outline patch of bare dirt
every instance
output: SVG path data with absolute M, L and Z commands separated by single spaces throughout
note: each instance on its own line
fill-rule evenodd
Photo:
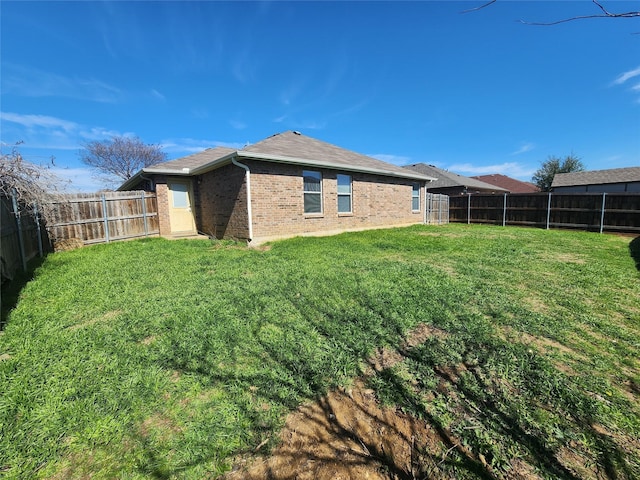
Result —
M 551 254 L 546 252 L 542 252 L 537 255 L 541 260 L 546 261 L 550 261 L 564 263 L 570 263 L 578 265 L 585 264 L 586 262 L 583 256 L 575 253 L 567 253 L 569 252 L 561 253 L 557 253 Z
M 147 337 L 146 337 L 140 341 L 140 344 L 145 345 L 149 345 L 155 342 L 157 338 L 157 335 L 152 335 Z
M 161 414 L 154 414 L 146 419 L 140 424 L 139 429 L 140 434 L 145 438 L 152 436 L 156 436 L 161 440 L 165 440 L 174 435 L 181 433 L 182 429 L 171 419 Z
M 377 350 L 369 360 L 369 367 L 363 378 L 358 378 L 350 388 L 334 390 L 316 401 L 302 406 L 288 416 L 278 445 L 269 456 L 245 457 L 238 460 L 230 473 L 225 476 L 226 480 L 241 479 L 312 479 L 316 480 L 363 479 L 394 479 L 417 478 L 427 475 L 431 478 L 441 478 L 436 465 L 446 457 L 447 450 L 440 434 L 428 423 L 405 414 L 395 409 L 380 405 L 372 390 L 365 386 L 366 377 L 393 366 L 404 359 L 404 352 L 422 343 L 429 337 L 448 335 L 445 331 L 426 325 L 420 325 L 409 334 L 398 350 L 385 348 Z
M 102 315 L 86 321 L 76 324 L 69 326 L 68 329 L 69 331 L 73 331 L 84 328 L 89 327 L 95 324 L 112 320 L 116 318 L 123 313 L 121 310 L 113 310 Z
M 425 342 L 428 338 L 433 337 L 441 338 L 447 335 L 445 331 L 429 325 L 421 324 L 410 332 L 397 350 L 388 348 L 380 348 L 368 359 L 367 363 L 371 369 L 365 371 L 365 376 L 371 375 L 374 371 L 379 372 L 385 369 L 390 368 L 404 359 L 406 351 Z
M 443 442 L 438 433 L 428 424 L 390 408 L 380 406 L 372 390 L 366 388 L 363 379 L 358 379 L 350 389 L 333 391 L 315 402 L 303 406 L 288 416 L 280 438 L 280 443 L 270 456 L 242 460 L 237 463 L 233 471 L 225 476 L 226 480 L 237 479 L 312 479 L 316 480 L 413 478 L 419 474 L 423 475 L 431 457 L 438 459 L 443 455 Z M 434 460 L 430 460 L 433 469 Z

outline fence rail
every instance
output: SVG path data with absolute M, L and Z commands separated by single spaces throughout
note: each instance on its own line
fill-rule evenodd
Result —
M 568 228 L 595 231 L 640 232 L 640 194 L 634 193 L 554 193 L 488 195 L 484 194 L 469 195 L 450 197 L 450 222 L 457 222 L 532 226 L 546 228 Z

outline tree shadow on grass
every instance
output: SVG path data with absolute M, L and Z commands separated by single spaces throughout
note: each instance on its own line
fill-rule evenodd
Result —
M 636 265 L 636 269 L 640 271 L 640 236 L 638 236 L 631 241 L 629 245 L 629 249 L 631 257 L 634 259 Z
M 8 321 L 11 311 L 16 307 L 22 290 L 35 276 L 35 271 L 45 262 L 45 257 L 36 257 L 28 263 L 26 272 L 21 271 L 17 272 L 13 279 L 2 285 L 1 290 L 0 327 L 0 331 L 4 330 Z

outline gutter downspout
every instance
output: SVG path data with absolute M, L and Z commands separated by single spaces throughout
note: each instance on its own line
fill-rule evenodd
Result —
M 245 172 L 245 176 L 247 195 L 247 213 L 248 217 L 249 243 L 252 241 L 253 237 L 252 213 L 251 200 L 250 175 L 250 170 L 248 166 L 237 161 L 236 157 L 234 155 L 231 159 L 232 164 L 244 169 L 246 173 Z
M 141 172 L 140 177 L 141 179 L 147 181 L 149 181 L 151 190 L 153 192 L 155 192 L 155 182 L 152 177 L 147 177 L 143 174 Z

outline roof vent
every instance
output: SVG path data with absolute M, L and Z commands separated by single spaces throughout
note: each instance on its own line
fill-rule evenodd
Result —
M 301 135 L 302 134 L 298 131 L 292 131 L 292 133 L 297 135 Z

